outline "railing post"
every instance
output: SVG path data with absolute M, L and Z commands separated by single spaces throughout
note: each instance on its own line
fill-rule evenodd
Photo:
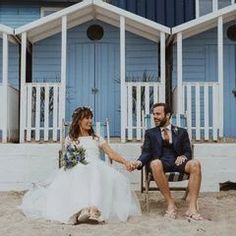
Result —
M 21 42 L 21 70 L 20 95 L 20 143 L 22 143 L 24 142 L 25 134 L 24 136 L 25 129 L 25 125 L 26 119 L 25 121 L 26 113 L 25 105 L 26 99 L 25 92 L 26 74 L 26 58 L 27 40 L 27 33 L 25 32 L 22 33 Z
M 161 51 L 160 61 L 161 67 L 160 65 L 161 73 L 161 82 L 162 88 L 160 92 L 159 98 L 159 102 L 165 102 L 165 88 L 166 72 L 166 67 L 165 62 L 166 64 L 165 49 L 166 49 L 165 42 L 165 34 L 166 33 L 162 32 L 160 34 L 160 53 Z
M 5 143 L 7 142 L 8 132 L 8 118 L 9 120 L 8 113 L 8 35 L 5 33 L 3 33 L 3 44 L 2 63 L 2 75 L 3 101 L 4 101 L 2 104 L 3 108 L 2 125 L 3 123 L 2 132 L 2 142 Z
M 183 83 L 182 84 L 183 77 L 183 72 L 182 62 L 183 58 L 182 45 L 182 32 L 181 32 L 177 34 L 177 113 L 183 113 L 183 106 L 182 108 L 183 100 L 183 87 L 182 89 Z M 180 124 L 180 120 L 178 115 L 177 118 L 177 124 Z
M 219 137 L 222 138 L 223 136 L 223 132 L 224 120 L 223 116 L 224 116 L 224 76 L 223 66 L 224 62 L 223 57 L 224 56 L 223 51 L 223 19 L 221 15 L 218 19 L 218 60 L 218 73 L 219 91 L 219 115 L 220 113 L 219 120 Z
M 199 1 L 200 0 L 195 0 L 195 18 L 199 18 L 200 14 L 200 5 L 198 4 L 200 4 Z
M 212 6 L 213 12 L 218 10 L 218 0 L 212 0 Z
M 125 35 L 125 18 L 122 16 L 120 16 L 120 85 L 121 109 L 121 142 L 124 143 L 126 138 L 126 134 L 127 114 L 127 99 L 126 95 L 125 78 Z
M 60 103 L 59 105 L 60 109 L 60 113 L 59 118 L 60 116 L 60 123 L 64 118 L 65 120 L 65 115 L 66 97 L 66 74 L 67 56 L 67 16 L 63 16 L 62 19 L 62 23 L 61 30 L 62 28 L 61 39 L 62 37 L 61 44 L 61 82 L 60 95 L 59 100 L 60 98 Z M 62 137 L 62 126 L 61 128 L 61 139 Z

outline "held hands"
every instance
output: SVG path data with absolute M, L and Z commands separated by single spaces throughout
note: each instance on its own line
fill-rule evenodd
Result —
M 183 156 L 178 156 L 175 162 L 176 165 L 178 166 L 185 162 L 187 160 L 186 156 L 182 155 Z
M 135 160 L 130 162 L 131 167 L 131 171 L 135 170 L 136 169 L 141 166 L 142 166 L 142 162 L 138 160 Z
M 142 162 L 137 160 L 133 161 L 129 161 L 131 162 L 127 161 L 124 163 L 124 164 L 127 170 L 130 172 L 136 169 L 142 165 Z

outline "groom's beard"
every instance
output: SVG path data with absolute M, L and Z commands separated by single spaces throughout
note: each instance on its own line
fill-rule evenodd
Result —
M 161 127 L 165 126 L 168 120 L 166 116 L 161 120 L 155 122 L 155 123 L 157 127 Z

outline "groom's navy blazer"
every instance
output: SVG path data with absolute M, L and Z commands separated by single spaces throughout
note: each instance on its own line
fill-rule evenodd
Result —
M 162 155 L 162 151 L 163 145 L 162 146 L 163 138 L 162 140 L 161 129 L 158 127 L 157 127 L 146 130 L 144 143 L 142 149 L 142 153 L 138 160 L 142 162 L 142 167 L 148 162 L 152 160 L 153 159 L 161 159 Z M 185 155 L 188 160 L 192 159 L 192 150 L 188 134 L 186 130 L 186 129 L 178 127 L 171 125 L 172 138 L 173 148 L 177 155 L 176 157 L 177 159 L 177 156 Z

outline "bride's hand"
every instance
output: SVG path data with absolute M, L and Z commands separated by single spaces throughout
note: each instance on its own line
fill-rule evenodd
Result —
M 132 167 L 130 162 L 129 161 L 125 161 L 124 165 L 126 169 L 130 172 L 132 171 Z

